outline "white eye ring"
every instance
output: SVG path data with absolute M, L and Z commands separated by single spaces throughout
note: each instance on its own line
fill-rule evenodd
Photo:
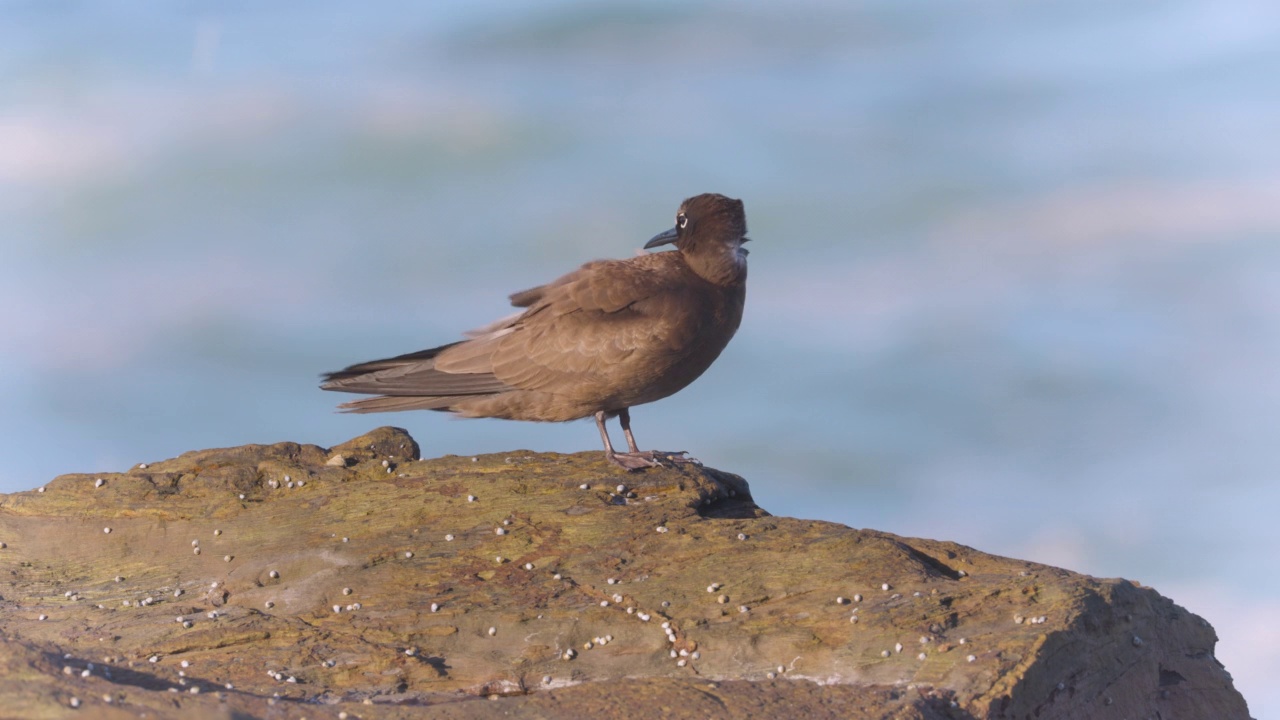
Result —
M 688 222 L 688 217 L 682 213 L 677 215 L 677 228 L 683 229 L 687 226 Z

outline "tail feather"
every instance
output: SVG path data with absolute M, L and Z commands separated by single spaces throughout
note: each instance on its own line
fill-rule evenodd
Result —
M 338 389 L 336 385 L 342 381 L 410 364 L 433 360 L 440 353 L 461 343 L 461 341 L 454 343 L 389 358 L 356 364 L 338 371 L 323 374 L 324 389 Z M 430 363 L 424 363 L 426 367 L 430 367 Z M 333 384 L 336 387 L 327 387 Z
M 468 398 L 468 396 L 446 396 L 412 397 L 378 396 L 345 403 L 338 406 L 342 412 L 362 414 L 366 413 L 417 410 L 429 410 L 450 411 L 453 405 Z

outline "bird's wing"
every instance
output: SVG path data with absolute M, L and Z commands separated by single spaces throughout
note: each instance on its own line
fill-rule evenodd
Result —
M 609 371 L 639 352 L 675 350 L 697 333 L 695 328 L 682 320 L 692 307 L 686 285 L 661 265 L 669 261 L 658 256 L 630 260 L 592 262 L 552 283 L 513 296 L 513 300 L 529 300 L 528 310 L 515 321 L 490 335 L 449 348 L 436 359 L 434 367 L 443 372 L 488 372 L 507 386 L 527 390 L 549 390 L 607 384 Z

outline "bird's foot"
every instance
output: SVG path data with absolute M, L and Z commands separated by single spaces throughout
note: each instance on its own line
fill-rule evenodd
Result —
M 634 471 L 652 467 L 666 467 L 668 462 L 674 465 L 690 464 L 701 465 L 699 461 L 694 458 L 684 457 L 688 451 L 639 451 L 623 453 L 610 453 L 605 456 L 612 463 L 629 471 Z

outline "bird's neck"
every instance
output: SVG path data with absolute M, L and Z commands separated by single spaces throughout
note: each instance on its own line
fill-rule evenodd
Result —
M 715 285 L 727 286 L 745 281 L 747 273 L 746 254 L 739 245 L 730 245 L 709 252 L 699 247 L 699 251 L 683 253 L 685 261 L 696 274 Z

